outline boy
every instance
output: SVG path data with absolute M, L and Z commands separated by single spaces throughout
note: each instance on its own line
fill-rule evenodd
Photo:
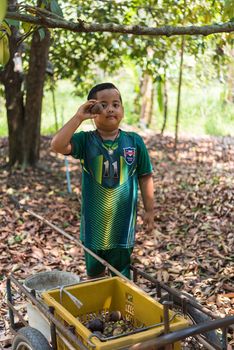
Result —
M 132 132 L 125 132 L 118 128 L 124 114 L 122 99 L 119 91 L 112 83 L 102 83 L 93 87 L 89 93 L 87 102 L 81 105 L 76 113 L 57 133 L 53 138 L 51 144 L 53 151 L 66 155 L 72 155 L 75 159 L 80 159 L 82 166 L 82 198 L 81 221 L 81 240 L 83 244 L 105 260 L 130 279 L 130 258 L 134 245 L 137 201 L 137 182 L 139 182 L 145 210 L 144 222 L 148 227 L 148 231 L 152 231 L 154 222 L 153 203 L 153 187 L 152 168 L 146 148 L 140 136 Z M 90 279 L 105 276 L 105 267 L 89 254 L 85 253 L 87 274 Z M 85 119 L 93 119 L 96 126 L 96 131 L 74 133 Z M 102 108 L 97 110 L 97 103 Z M 92 114 L 92 108 L 96 109 Z

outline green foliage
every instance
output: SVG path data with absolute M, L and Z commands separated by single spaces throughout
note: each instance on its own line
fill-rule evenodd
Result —
M 53 64 L 54 72 L 54 80 L 69 79 L 75 84 L 76 92 L 80 97 L 84 96 L 90 87 L 104 78 L 103 72 L 113 77 L 127 59 L 135 68 L 135 77 L 132 89 L 135 97 L 139 86 L 141 76 L 145 73 L 150 74 L 155 82 L 165 68 L 171 68 L 171 81 L 176 82 L 178 69 L 175 64 L 177 59 L 180 45 L 180 37 L 163 37 L 137 36 L 124 34 L 102 33 L 75 33 L 57 29 L 53 31 L 52 43 L 48 60 Z M 42 0 L 41 7 L 51 11 L 55 15 L 74 21 L 81 20 L 90 23 L 111 23 L 130 25 L 155 26 L 174 25 L 203 25 L 221 22 L 227 8 L 231 14 L 230 8 L 234 0 L 221 1 L 207 0 L 200 1 L 186 0 L 186 8 L 183 1 L 167 0 L 140 0 L 120 1 L 82 0 L 68 0 L 67 2 L 55 0 Z M 227 34 L 210 36 L 206 38 L 201 36 L 186 36 L 185 45 L 185 54 L 195 57 L 204 65 L 201 56 L 205 60 L 209 55 L 209 63 L 213 59 L 214 75 L 222 76 L 225 72 L 228 54 L 226 49 L 231 41 L 231 35 Z M 38 27 L 10 20 L 10 24 L 18 27 L 21 38 L 25 42 L 23 55 L 24 72 L 27 74 L 31 34 Z M 160 114 L 163 109 L 162 97 L 163 82 L 157 82 L 157 96 Z M 127 103 L 126 109 L 128 121 L 132 123 L 137 122 L 138 116 Z M 22 11 L 26 1 L 18 0 Z M 39 33 L 42 40 L 44 36 L 44 29 L 40 28 Z M 35 6 L 35 1 L 28 0 L 26 4 Z
M 9 42 L 7 34 L 5 31 L 0 30 L 0 66 L 3 65 L 3 66 L 7 64 L 9 60 L 10 56 L 9 47 Z
M 51 12 L 52 12 L 58 15 L 58 16 L 63 17 L 63 12 L 57 0 L 50 0 L 50 8 Z
M 9 41 L 8 37 L 11 35 L 11 31 L 6 21 L 3 21 L 0 25 L 0 65 L 5 65 L 8 63 L 10 56 L 9 45 Z
M 191 74 L 185 74 L 184 83 L 182 91 L 181 112 L 180 125 L 179 130 L 181 134 L 192 135 L 230 135 L 234 136 L 234 124 L 233 105 L 225 102 L 224 85 L 217 80 L 211 79 L 210 82 L 202 82 Z M 104 76 L 103 79 L 115 83 L 120 89 L 123 99 L 125 110 L 125 116 L 124 123 L 136 126 L 137 124 L 139 115 L 134 113 L 134 102 L 136 95 L 134 89 L 134 85 L 137 81 L 137 77 L 130 67 L 126 70 L 122 70 L 113 76 Z M 56 107 L 58 116 L 59 128 L 64 123 L 69 120 L 76 111 L 79 105 L 85 100 L 88 90 L 83 91 L 84 97 L 74 95 L 75 87 L 70 81 L 59 81 L 55 90 Z M 55 134 L 55 119 L 53 111 L 52 94 L 50 90 L 46 90 L 43 102 L 42 124 L 41 125 L 42 134 Z M 177 92 L 177 86 L 173 84 L 173 79 L 168 82 L 168 120 L 167 127 L 165 132 L 174 134 L 174 125 L 176 104 Z M 155 131 L 160 132 L 163 121 L 163 112 L 160 111 L 157 103 L 155 103 L 152 128 Z M 4 99 L 0 100 L 0 136 L 7 136 L 7 129 L 6 116 L 4 106 Z M 87 122 L 81 125 L 85 128 L 91 123 Z
M 39 28 L 38 31 L 40 38 L 41 42 L 45 37 L 45 29 L 43 28 Z
M 182 91 L 180 127 L 179 129 L 181 134 L 196 135 L 230 135 L 234 136 L 234 126 L 233 105 L 225 102 L 223 93 L 225 86 L 216 79 L 210 78 L 212 80 L 200 82 L 198 78 L 189 71 L 184 77 L 184 83 Z M 125 114 L 124 123 L 136 126 L 138 122 L 139 115 L 134 112 L 134 102 L 137 94 L 134 90 L 134 86 L 137 80 L 137 76 L 134 76 L 132 69 L 128 67 L 127 69 L 121 69 L 118 73 L 113 76 L 103 76 L 104 81 L 110 81 L 117 85 L 121 92 L 125 109 Z M 80 104 L 86 99 L 88 89 L 83 92 L 84 97 L 74 95 L 74 86 L 68 81 L 62 81 L 56 90 L 56 102 L 59 120 L 59 126 L 62 126 L 62 118 L 64 122 L 68 121 L 75 112 Z M 50 90 L 46 94 L 43 106 L 42 125 L 42 132 L 52 134 L 55 132 L 55 122 L 53 114 L 52 101 L 52 96 Z M 173 83 L 173 79 L 168 80 L 168 120 L 166 132 L 174 134 L 174 124 L 176 107 L 177 91 L 177 85 Z M 163 122 L 163 112 L 160 111 L 157 103 L 155 103 L 153 118 L 152 129 L 159 132 Z M 86 128 L 86 124 L 82 124 L 82 128 Z M 168 71 L 168 75 L 173 73 Z
M 218 121 L 211 117 L 211 118 L 207 120 L 204 126 L 205 128 L 205 130 L 208 135 L 217 136 L 224 136 L 225 134 L 224 130 L 223 129 L 221 124 L 216 122 Z
M 160 76 L 158 80 L 157 78 L 157 96 L 158 104 L 160 112 L 164 111 L 163 110 L 164 103 L 163 98 L 163 82 Z
M 34 27 L 32 24 L 26 22 L 22 22 L 22 28 L 26 34 L 27 33 L 31 31 L 30 30 Z
M 95 81 L 99 67 L 110 74 L 118 70 L 122 63 L 122 58 L 127 55 L 140 67 L 141 71 L 152 75 L 155 81 L 157 77 L 159 69 L 171 66 L 179 47 L 179 41 L 177 37 L 169 38 L 159 37 L 155 38 L 122 34 L 104 33 L 74 33 L 62 30 L 53 30 L 53 44 L 50 51 L 50 60 L 54 66 L 55 79 L 61 79 L 68 78 L 73 80 L 80 94 Z M 156 1 L 136 0 L 116 2 L 115 1 L 85 0 L 64 2 L 56 0 L 42 0 L 42 7 L 67 20 L 77 21 L 77 19 L 91 23 L 113 23 L 129 25 L 157 26 L 182 24 L 187 25 L 193 24 L 200 25 L 220 21 L 224 10 L 223 2 L 210 0 L 199 2 L 192 0 L 187 0 L 185 9 L 184 2 L 171 0 Z M 205 51 L 207 40 L 202 37 L 188 37 L 186 39 L 186 52 L 195 55 Z M 27 38 L 26 46 L 29 51 L 30 43 L 28 36 L 31 29 L 28 25 L 22 24 L 20 30 L 22 34 L 22 39 Z M 219 55 L 215 50 L 213 63 L 221 65 L 226 55 Z M 42 40 L 45 35 L 41 27 L 39 31 Z M 225 43 L 219 43 L 220 50 L 224 50 Z M 35 5 L 35 1 L 29 0 L 27 4 Z M 24 57 L 24 61 L 28 61 L 27 51 Z M 24 0 L 19 0 L 19 4 L 24 5 Z M 221 40 L 226 41 L 224 34 Z
M 7 1 L 5 0 L 1 0 L 0 5 L 0 24 L 1 24 L 5 16 L 6 11 L 7 7 Z
M 182 89 L 181 106 L 180 123 L 179 130 L 181 134 L 196 135 L 209 135 L 218 136 L 229 135 L 234 136 L 234 126 L 233 105 L 224 101 L 223 94 L 224 85 L 217 80 L 212 80 L 203 84 L 199 82 L 191 75 L 184 79 L 184 83 Z M 174 134 L 174 127 L 177 95 L 176 86 L 170 84 L 169 90 L 168 111 L 168 119 L 166 132 Z M 157 105 L 153 114 L 157 117 L 154 120 L 154 128 L 160 128 L 163 122 L 163 116 Z M 189 83 L 189 79 L 193 81 L 193 85 Z
M 122 63 L 121 57 L 129 57 L 140 67 L 141 71 L 152 75 L 155 81 L 160 69 L 171 65 L 179 47 L 179 41 L 177 37 L 167 38 L 161 37 L 153 38 L 122 34 L 105 33 L 74 33 L 55 30 L 53 39 L 55 44 L 51 47 L 50 60 L 55 68 L 55 79 L 71 78 L 75 84 L 79 93 L 93 84 L 100 68 L 108 73 L 112 73 L 118 70 Z M 173 0 L 161 1 L 125 1 L 117 2 L 113 1 L 87 0 L 76 1 L 72 0 L 61 5 L 64 17 L 74 21 L 78 19 L 90 23 L 113 23 L 129 25 L 136 24 L 147 26 L 177 25 L 183 22 L 184 25 L 194 24 L 201 25 L 219 21 L 222 17 L 217 15 L 222 12 L 222 3 L 211 0 L 205 0 L 201 3 L 188 0 L 185 8 L 183 2 L 177 2 Z M 186 52 L 196 55 L 200 52 L 204 53 L 208 40 L 202 37 L 188 37 L 186 39 Z M 219 63 L 224 59 L 225 55 L 218 55 Z
M 234 0 L 225 0 L 224 10 L 223 13 L 223 17 L 225 21 L 225 19 L 229 19 L 233 21 L 234 21 Z
M 6 18 L 5 23 L 6 21 L 9 26 L 13 26 L 17 28 L 18 30 L 20 27 L 20 22 L 17 20 L 11 19 L 7 19 Z

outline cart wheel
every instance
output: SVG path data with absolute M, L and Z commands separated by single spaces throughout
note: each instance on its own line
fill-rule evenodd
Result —
M 30 327 L 22 327 L 16 334 L 13 341 L 12 350 L 51 350 L 51 348 L 47 340 L 43 334 L 39 331 L 37 329 Z
M 188 313 L 190 317 L 195 324 L 199 324 L 204 323 L 211 321 L 211 318 L 203 313 L 199 310 L 189 305 L 188 309 Z M 216 330 L 212 330 L 203 334 L 203 335 L 207 341 L 215 345 L 220 348 L 222 347 L 222 345 L 220 339 Z

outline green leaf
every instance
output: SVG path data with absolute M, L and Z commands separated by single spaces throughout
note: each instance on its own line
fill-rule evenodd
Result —
M 7 7 L 7 1 L 5 0 L 1 0 L 0 3 L 0 24 L 1 24 L 5 16 L 6 11 Z
M 10 58 L 9 45 L 9 41 L 7 36 L 5 32 L 0 31 L 0 64 L 2 65 L 6 65 Z
M 49 1 L 47 0 L 42 0 L 41 6 L 39 7 L 44 8 L 48 8 L 49 6 Z
M 16 243 L 20 243 L 23 239 L 24 238 L 20 235 L 16 235 L 14 238 L 14 239 Z
M 230 19 L 234 17 L 234 0 L 225 0 L 224 11 L 224 17 Z
M 22 27 L 25 33 L 31 32 L 30 31 L 33 25 L 31 23 L 23 22 L 22 23 Z
M 51 0 L 50 6 L 51 12 L 52 12 L 62 17 L 63 17 L 63 13 L 61 8 L 58 3 L 57 0 Z
M 17 20 L 11 19 L 7 19 L 6 21 L 9 26 L 13 26 L 17 28 L 18 30 L 20 26 L 20 22 Z
M 40 28 L 38 31 L 40 37 L 40 41 L 42 41 L 45 37 L 45 29 L 44 28 Z
M 3 21 L 1 25 L 0 23 L 0 30 L 2 31 L 6 31 L 6 32 L 8 35 L 9 37 L 11 34 L 11 30 L 6 21 Z

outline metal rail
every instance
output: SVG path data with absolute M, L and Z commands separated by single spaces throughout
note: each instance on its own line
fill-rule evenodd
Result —
M 215 319 L 221 319 L 216 315 L 208 309 L 202 306 L 193 299 L 193 297 L 178 291 L 165 285 L 164 283 L 157 280 L 153 277 L 141 270 L 131 265 L 130 268 L 133 270 L 134 282 L 137 282 L 138 276 L 139 275 L 150 282 L 155 285 L 157 297 L 161 297 L 161 289 L 165 290 L 168 294 L 170 301 L 176 305 L 181 307 L 184 314 L 189 314 L 195 324 L 200 324 L 195 322 L 192 316 L 193 312 L 194 314 L 194 309 L 196 309 L 203 314 L 207 315 L 207 319 L 202 322 L 209 322 L 210 318 Z M 227 348 L 227 328 L 233 331 L 234 326 L 234 322 L 230 322 L 227 327 L 222 327 L 222 340 L 217 338 L 217 340 L 213 339 L 205 339 L 205 335 L 201 336 L 199 335 L 195 336 L 200 343 L 205 346 L 205 348 L 213 350 L 217 349 L 221 349 L 226 350 Z
M 156 346 L 156 348 L 159 348 L 165 345 L 173 343 L 184 339 L 188 337 L 203 333 L 209 331 L 214 330 L 218 328 L 225 328 L 229 326 L 230 324 L 234 324 L 234 316 L 230 316 L 222 319 L 218 319 L 207 322 L 204 324 L 195 325 L 178 331 L 164 335 L 152 340 L 147 341 L 143 343 L 138 343 L 138 347 L 134 346 L 129 347 L 128 350 L 142 350 L 146 349 L 151 346 Z M 224 349 L 227 349 L 222 347 L 221 349 L 226 350 Z
M 182 291 L 179 292 L 175 289 L 168 286 L 162 282 L 159 281 L 145 272 L 131 265 L 131 269 L 133 270 L 134 281 L 136 284 L 137 280 L 137 276 L 139 275 L 151 282 L 151 283 L 155 284 L 156 288 L 156 293 L 159 298 L 161 297 L 161 289 L 163 289 L 168 292 L 170 296 L 174 296 L 173 297 L 172 301 L 174 301 L 178 304 L 180 304 L 185 308 L 186 308 L 186 304 L 190 305 L 206 314 L 206 315 L 216 319 L 220 318 L 214 313 L 205 307 L 202 306 L 191 297 L 191 300 L 185 293 L 184 295 Z M 182 304 L 184 303 L 185 305 Z

